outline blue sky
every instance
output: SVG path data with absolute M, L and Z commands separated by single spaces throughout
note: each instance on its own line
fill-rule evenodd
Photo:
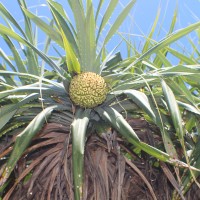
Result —
M 140 49 L 144 40 L 142 36 L 148 35 L 149 32 L 159 9 L 160 9 L 160 15 L 158 24 L 157 31 L 154 35 L 154 39 L 157 41 L 161 40 L 167 32 L 170 26 L 173 14 L 175 9 L 178 8 L 178 13 L 177 22 L 175 30 L 185 27 L 190 24 L 196 22 L 200 20 L 200 0 L 142 0 L 138 0 L 135 5 L 128 17 L 121 27 L 119 31 L 125 36 L 130 36 L 131 40 L 135 42 L 137 48 Z M 46 18 L 43 16 L 51 17 L 51 15 L 45 0 L 26 0 L 29 8 L 33 13 L 36 13 L 44 19 Z M 0 1 L 15 17 L 19 23 L 23 26 L 23 17 L 20 12 L 19 7 L 16 0 L 0 0 Z M 118 7 L 115 12 L 116 16 L 119 12 L 120 8 L 130 0 L 121 0 Z M 8 53 L 10 52 L 0 38 L 0 48 L 4 49 Z M 110 50 L 116 45 L 115 37 L 107 48 Z M 56 0 L 63 5 L 68 13 L 67 7 L 66 0 Z M 184 46 L 189 47 L 185 40 L 181 40 L 179 43 Z M 42 35 L 39 39 L 39 43 L 43 44 L 43 38 Z M 192 40 L 196 40 L 195 35 L 191 34 L 190 36 Z M 123 46 L 121 50 L 123 54 Z M 111 17 L 111 24 L 113 19 Z M 97 0 L 92 2 L 98 2 Z M 2 22 L 1 18 L 0 20 L 1 24 Z

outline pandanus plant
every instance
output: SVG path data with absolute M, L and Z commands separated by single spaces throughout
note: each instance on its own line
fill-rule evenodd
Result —
M 187 192 L 193 181 L 197 183 L 196 179 L 199 174 L 200 159 L 198 155 L 199 139 L 194 136 L 195 131 L 199 133 L 199 83 L 199 71 L 198 60 L 194 57 L 189 58 L 168 46 L 175 41 L 200 27 L 200 21 L 185 28 L 172 33 L 176 17 L 174 16 L 169 34 L 164 39 L 157 43 L 151 40 L 154 29 L 153 27 L 141 54 L 135 51 L 135 55 L 123 60 L 120 53 L 114 53 L 119 44 L 111 52 L 107 53 L 106 46 L 133 7 L 135 1 L 131 0 L 122 10 L 112 25 L 109 24 L 109 20 L 118 4 L 119 0 L 111 0 L 108 5 L 102 17 L 99 15 L 105 1 L 98 1 L 95 12 L 92 1 L 68 0 L 68 5 L 73 15 L 73 21 L 67 14 L 61 5 L 51 0 L 46 0 L 53 17 L 49 24 L 28 10 L 24 0 L 18 0 L 25 20 L 25 32 L 8 10 L 0 3 L 0 10 L 8 26 L 0 24 L 0 33 L 12 52 L 14 61 L 1 50 L 1 55 L 5 62 L 0 65 L 0 99 L 1 105 L 0 112 L 2 144 L 6 144 L 1 150 L 2 165 L 0 182 L 3 199 L 9 199 L 21 182 L 25 183 L 30 180 L 31 185 L 28 190 L 30 197 L 34 189 L 34 184 L 36 180 L 34 173 L 34 168 L 39 162 L 43 162 L 35 174 L 48 174 L 51 170 L 46 167 L 50 161 L 47 159 L 53 159 L 57 167 L 54 173 L 60 170 L 64 174 L 70 179 L 66 172 L 67 164 L 59 165 L 58 160 L 65 160 L 65 153 L 70 145 L 72 159 L 73 189 L 70 185 L 69 193 L 72 193 L 71 198 L 80 199 L 87 196 L 84 192 L 84 155 L 88 138 L 94 133 L 100 137 L 109 133 L 110 127 L 118 133 L 120 138 L 137 153 L 142 151 L 160 161 L 173 165 L 180 184 L 173 177 L 168 177 L 175 189 L 174 198 L 181 197 Z M 156 125 L 159 129 L 162 143 L 157 146 L 152 146 L 141 140 L 126 119 L 127 116 L 132 118 L 136 117 L 145 118 L 148 123 Z M 37 48 L 35 34 L 32 27 L 33 22 L 47 35 L 46 47 L 43 51 Z M 49 187 L 47 199 L 57 199 L 51 196 L 53 189 L 56 176 L 52 176 L 48 184 L 44 183 L 45 188 Z M 54 47 L 60 58 L 47 56 L 52 39 L 60 47 Z M 167 57 L 168 52 L 172 54 L 183 62 L 173 67 Z M 20 170 L 21 165 L 25 165 L 24 171 L 19 172 L 19 177 L 13 184 L 12 175 L 14 170 Z M 12 39 L 16 40 L 24 55 L 22 56 Z M 58 48 L 62 48 L 65 52 L 65 57 L 60 54 Z M 53 144 L 57 145 L 45 151 L 48 146 Z M 40 147 L 46 147 L 40 152 L 35 151 Z M 39 199 L 45 199 L 45 193 Z M 190 149 L 192 151 L 191 155 L 187 154 Z M 40 64 L 38 56 L 43 60 Z M 7 136 L 7 144 L 3 136 Z M 63 142 L 62 150 L 59 142 Z M 189 86 L 196 90 L 189 90 Z M 65 132 L 69 133 L 67 138 Z M 103 32 L 105 28 L 107 32 Z

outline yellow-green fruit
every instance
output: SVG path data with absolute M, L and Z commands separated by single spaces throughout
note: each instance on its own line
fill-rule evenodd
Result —
M 105 80 L 99 75 L 95 73 L 91 72 L 85 72 L 78 75 L 74 76 L 72 80 L 71 81 L 69 88 L 69 93 L 70 97 L 74 104 L 78 105 L 85 108 L 92 108 L 97 106 L 105 101 L 108 90 L 107 87 Z

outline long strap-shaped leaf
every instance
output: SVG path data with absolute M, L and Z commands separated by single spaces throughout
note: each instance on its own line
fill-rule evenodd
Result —
M 73 139 L 72 145 L 73 143 L 72 147 L 73 153 L 72 152 L 73 171 L 75 199 L 75 200 L 79 200 L 82 199 L 83 195 L 83 176 L 84 160 L 83 162 L 84 157 L 85 137 L 87 128 L 89 121 L 89 117 L 91 110 L 87 109 L 86 110 L 80 109 L 76 112 L 75 118 L 71 126 L 72 134 L 72 141 Z
M 24 63 L 16 47 L 13 43 L 8 36 L 4 35 L 3 37 L 8 46 L 13 54 L 13 58 L 16 64 L 16 70 L 23 73 L 27 73 L 27 71 Z M 23 86 L 26 82 L 23 78 L 20 78 L 20 81 L 22 82 Z
M 62 77 L 64 79 L 68 77 L 67 73 L 61 68 L 56 65 L 50 58 L 28 41 L 15 32 L 9 28 L 1 24 L 0 25 L 0 34 L 6 35 L 13 38 L 19 42 L 20 43 L 24 44 L 29 47 L 33 49 L 32 50 L 38 54 L 42 59 L 54 69 L 57 71 L 61 78 Z
M 48 24 L 42 20 L 41 19 L 41 18 L 37 16 L 25 8 L 23 6 L 22 8 L 27 17 L 30 19 L 42 30 L 53 40 L 59 45 L 62 47 L 62 39 L 58 31 L 49 24 Z
M 37 76 L 32 74 L 24 73 L 15 72 L 6 70 L 0 70 L 0 74 L 2 75 L 9 76 L 17 76 L 31 79 L 36 80 L 40 80 L 41 78 L 42 82 L 49 83 L 51 85 L 53 85 L 59 88 L 59 89 L 64 87 L 62 86 L 63 85 L 59 83 L 49 79 L 42 77 Z
M 199 22 L 192 24 L 188 26 L 185 28 L 178 30 L 178 31 L 171 34 L 162 40 L 160 42 L 143 54 L 137 59 L 127 67 L 126 68 L 124 71 L 126 71 L 141 61 L 145 58 L 152 54 L 157 52 L 163 48 L 167 47 L 167 46 L 176 41 L 182 37 L 186 35 L 191 32 L 200 27 L 200 22 Z
M 106 36 L 104 40 L 101 48 L 97 57 L 96 62 L 97 64 L 98 62 L 98 61 L 101 56 L 103 50 L 108 42 L 111 38 L 116 32 L 123 22 L 129 13 L 136 1 L 135 0 L 131 0 L 126 6 L 123 10 L 119 15 L 115 21 L 112 25 Z M 111 12 L 110 10 L 109 12 Z
M 52 1 L 49 1 L 49 3 L 51 11 L 54 17 L 59 29 L 60 29 L 64 47 L 66 54 L 66 60 L 68 68 L 69 71 L 72 72 L 80 73 L 80 66 L 79 59 L 80 61 L 78 49 L 76 42 L 72 33 L 68 25 L 64 19 L 56 9 L 52 3 L 50 3 Z
M 96 12 L 95 16 L 95 20 L 96 22 L 99 15 L 99 13 L 101 9 L 104 2 L 104 0 L 99 0 L 99 1 Z
M 193 150 L 191 157 L 190 156 L 191 164 L 195 167 L 199 169 L 200 169 L 200 154 L 199 156 L 200 148 L 200 139 L 196 144 L 195 148 Z M 182 177 L 182 181 L 181 181 L 183 188 L 183 192 L 184 194 L 190 189 L 193 182 L 194 182 L 194 178 L 191 173 L 190 171 L 187 171 L 185 175 L 183 176 Z M 197 178 L 200 174 L 200 172 L 194 171 L 193 170 L 193 175 Z
M 163 64 L 166 66 L 171 66 L 169 65 L 168 64 L 169 61 L 166 58 L 166 57 L 168 53 L 168 52 L 167 48 L 163 48 L 165 49 L 161 49 L 159 53 L 158 51 L 158 56 L 157 54 L 153 62 L 158 68 L 161 68 Z M 168 35 L 172 33 L 174 30 L 174 28 L 176 24 L 177 18 L 178 10 L 176 7 L 176 10 L 174 12 L 170 27 L 168 34 Z M 164 58 L 165 56 L 165 59 L 162 59 L 160 57 L 161 54 Z M 160 29 L 162 26 L 161 24 Z M 162 61 L 164 60 L 164 62 Z
M 4 6 L 1 2 L 0 5 L 0 12 L 2 12 L 2 13 L 6 18 L 7 19 L 13 24 L 14 24 L 17 29 L 22 33 L 25 38 L 26 38 L 26 35 L 19 24 L 12 15 Z
M 19 87 L 13 89 L 7 90 L 0 92 L 0 99 L 2 99 L 6 97 L 11 94 L 17 94 L 19 92 L 25 94 L 37 93 L 39 94 L 41 90 L 43 93 L 44 94 L 49 94 L 47 95 L 53 94 L 53 93 L 57 95 L 62 94 L 63 94 L 64 90 L 64 88 L 61 88 L 54 86 L 46 84 L 35 83 L 35 84 L 28 85 Z
M 166 84 L 164 80 L 162 80 L 162 87 L 164 95 L 169 111 L 170 112 L 173 123 L 176 133 L 178 137 L 184 153 L 186 161 L 187 161 L 188 165 L 189 165 L 190 162 L 187 154 L 185 145 L 184 138 L 185 133 L 183 129 L 182 123 L 182 119 L 179 108 L 174 95 L 172 91 L 168 85 Z M 195 173 L 189 168 L 190 172 L 196 183 L 195 177 Z
M 17 162 L 23 153 L 24 151 L 28 146 L 34 136 L 40 131 L 43 126 L 43 125 L 48 118 L 51 114 L 51 112 L 55 109 L 63 109 L 63 106 L 54 105 L 56 106 L 52 106 L 45 109 L 35 117 L 25 129 L 17 136 L 14 146 L 13 150 L 9 159 L 1 175 L 0 182 L 0 186 L 2 186 L 6 181 L 10 175 L 16 165 Z
M 4 58 L 4 60 L 9 66 L 13 71 L 16 71 L 16 69 L 9 57 L 8 57 L 4 51 L 0 48 L 0 56 L 3 60 Z
M 76 41 L 76 33 L 72 26 L 69 26 L 72 24 L 69 19 L 70 18 L 66 18 L 62 5 L 59 4 L 59 3 L 49 0 L 48 2 L 50 6 L 51 11 L 54 17 L 56 22 L 58 21 L 64 33 L 73 49 L 75 54 L 76 54 L 77 58 L 79 58 L 79 54 L 78 47 Z
M 142 53 L 145 53 L 148 49 L 151 44 L 151 40 L 155 31 L 158 21 L 160 17 L 160 9 L 158 9 L 156 17 L 151 28 L 151 30 L 149 34 L 150 35 L 148 35 L 142 50 Z
M 156 118 L 155 114 L 151 108 L 151 106 L 147 97 L 144 93 L 137 90 L 131 89 L 127 90 L 118 91 L 114 92 L 115 95 L 120 94 L 124 94 L 126 95 L 136 103 L 139 107 L 145 111 L 154 122 L 156 122 Z
M 97 35 L 96 41 L 98 42 L 99 37 L 102 31 L 110 18 L 113 13 L 115 8 L 116 8 L 117 5 L 119 0 L 111 0 L 109 3 L 109 4 L 106 10 L 104 15 L 103 15 L 102 19 Z
M 103 46 L 107 44 L 107 43 L 115 33 L 118 29 L 129 13 L 136 1 L 135 0 L 131 0 L 119 15 L 118 17 L 113 24 L 110 29 L 108 33 L 105 38 L 103 45 Z
M 103 109 L 99 107 L 95 110 L 99 113 L 103 120 L 108 121 L 111 125 L 113 127 L 124 137 L 131 143 L 140 148 L 147 153 L 165 162 L 167 162 L 171 163 L 170 156 L 164 152 L 141 141 L 140 140 L 137 135 L 132 128 L 128 123 L 123 117 L 122 115 L 112 108 L 110 107 L 106 107 Z
M 88 53 L 90 53 L 86 51 L 87 47 L 91 45 L 87 43 L 86 34 L 86 25 L 85 27 L 86 19 L 86 15 L 85 17 L 84 9 L 83 5 L 82 0 L 68 0 L 70 6 L 74 16 L 76 26 L 77 38 L 78 39 L 77 42 L 79 50 L 80 56 L 80 64 L 82 69 L 80 70 L 85 71 L 88 67 Z
M 13 104 L 6 105 L 0 108 L 0 131 L 4 126 L 13 116 L 19 108 L 20 107 L 24 105 L 25 104 L 26 104 L 31 101 L 34 100 L 39 97 L 39 94 L 37 94 L 33 93 L 27 96 L 23 99 L 17 103 Z
M 35 28 L 35 32 L 34 34 L 34 30 L 30 20 L 25 14 L 22 8 L 23 7 L 27 8 L 27 6 L 25 0 L 18 0 L 18 2 L 20 6 L 20 8 L 24 17 L 25 33 L 27 37 L 27 40 L 34 46 L 36 46 L 37 42 L 37 37 L 35 33 L 37 33 L 37 27 Z M 39 63 L 38 60 L 36 52 L 31 48 L 28 47 L 25 51 L 26 52 L 27 62 L 27 68 L 28 72 L 32 74 L 39 75 L 40 73 Z
M 165 82 L 166 81 L 162 80 L 162 87 L 164 95 L 169 111 L 170 112 L 174 127 L 177 135 L 179 139 L 182 146 L 184 146 L 184 133 L 182 125 L 182 120 L 179 108 L 174 95 L 172 91 L 169 87 Z
M 84 56 L 88 56 L 86 58 L 86 65 L 87 69 L 85 70 L 97 73 L 99 73 L 99 67 L 98 65 L 95 69 L 94 65 L 96 60 L 96 40 L 95 33 L 96 23 L 94 13 L 94 9 L 93 5 L 92 0 L 87 0 L 87 9 L 85 23 L 85 30 L 86 38 L 85 36 L 86 44 L 85 48 L 86 47 L 85 51 L 88 53 Z

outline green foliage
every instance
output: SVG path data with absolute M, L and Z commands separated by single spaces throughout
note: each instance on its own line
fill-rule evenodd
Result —
M 90 114 L 91 110 L 88 109 L 84 111 L 83 109 L 78 109 L 75 116 L 74 120 L 71 126 L 72 132 L 73 144 L 72 142 L 73 148 L 73 172 L 75 189 L 75 199 L 81 199 L 79 198 L 83 196 L 83 176 L 84 160 L 83 162 L 84 156 L 84 152 L 86 136 L 87 127 L 90 119 Z
M 75 199 L 81 199 L 83 195 L 82 187 L 83 183 L 84 150 L 87 139 L 86 134 L 90 127 L 95 128 L 95 124 L 108 124 L 118 131 L 123 140 L 145 152 L 157 159 L 182 168 L 181 175 L 181 184 L 183 195 L 187 192 L 191 184 L 200 173 L 200 158 L 199 154 L 200 142 L 200 126 L 199 122 L 200 108 L 200 86 L 199 82 L 200 72 L 199 62 L 193 53 L 189 56 L 169 46 L 196 29 L 198 38 L 199 34 L 200 21 L 174 32 L 176 21 L 177 11 L 175 11 L 170 28 L 165 38 L 157 42 L 152 40 L 159 16 L 159 11 L 149 34 L 145 39 L 141 53 L 122 36 L 122 43 L 126 43 L 130 56 L 123 60 L 120 52 L 115 54 L 115 48 L 111 53 L 106 50 L 108 42 L 115 34 L 135 3 L 135 1 L 131 0 L 122 10 L 101 41 L 100 37 L 104 34 L 103 30 L 107 25 L 118 3 L 116 0 L 111 0 L 99 23 L 100 14 L 104 1 L 100 0 L 96 10 L 91 0 L 87 0 L 85 8 L 81 0 L 68 0 L 69 6 L 73 14 L 75 24 L 67 16 L 63 7 L 59 3 L 49 0 L 47 1 L 53 17 L 49 24 L 28 10 L 24 0 L 18 0 L 24 19 L 25 30 L 21 27 L 8 10 L 0 3 L 0 11 L 7 25 L 0 24 L 0 34 L 10 49 L 10 55 L 6 55 L 4 51 L 0 49 L 0 54 L 3 60 L 0 66 L 0 137 L 12 135 L 17 139 L 9 146 L 13 148 L 11 154 L 6 154 L 6 159 L 0 181 L 2 191 L 9 182 L 9 178 L 18 161 L 31 142 L 33 138 L 49 120 L 54 112 L 67 110 L 70 114 L 67 118 L 70 122 L 72 115 L 75 119 L 71 125 L 73 153 L 73 173 L 75 192 Z M 68 94 L 69 83 L 75 74 L 86 71 L 94 72 L 102 75 L 110 87 L 110 91 L 104 103 L 93 109 L 83 109 L 73 105 Z M 160 146 L 151 146 L 141 141 L 124 117 L 125 115 L 142 117 L 159 128 L 162 141 Z M 33 23 L 45 33 L 47 38 L 44 52 L 37 47 L 37 38 L 33 28 Z M 47 50 L 53 45 L 51 41 L 55 42 L 58 46 L 57 52 L 64 51 L 66 55 L 50 57 Z M 173 66 L 167 54 L 171 54 L 181 61 L 177 65 Z M 200 55 L 193 42 L 189 38 L 188 42 L 192 45 L 196 54 Z M 178 147 L 183 151 L 183 155 L 178 153 Z M 18 45 L 24 51 L 18 51 Z M 101 129 L 97 127 L 99 135 Z M 38 61 L 42 58 L 42 64 Z

